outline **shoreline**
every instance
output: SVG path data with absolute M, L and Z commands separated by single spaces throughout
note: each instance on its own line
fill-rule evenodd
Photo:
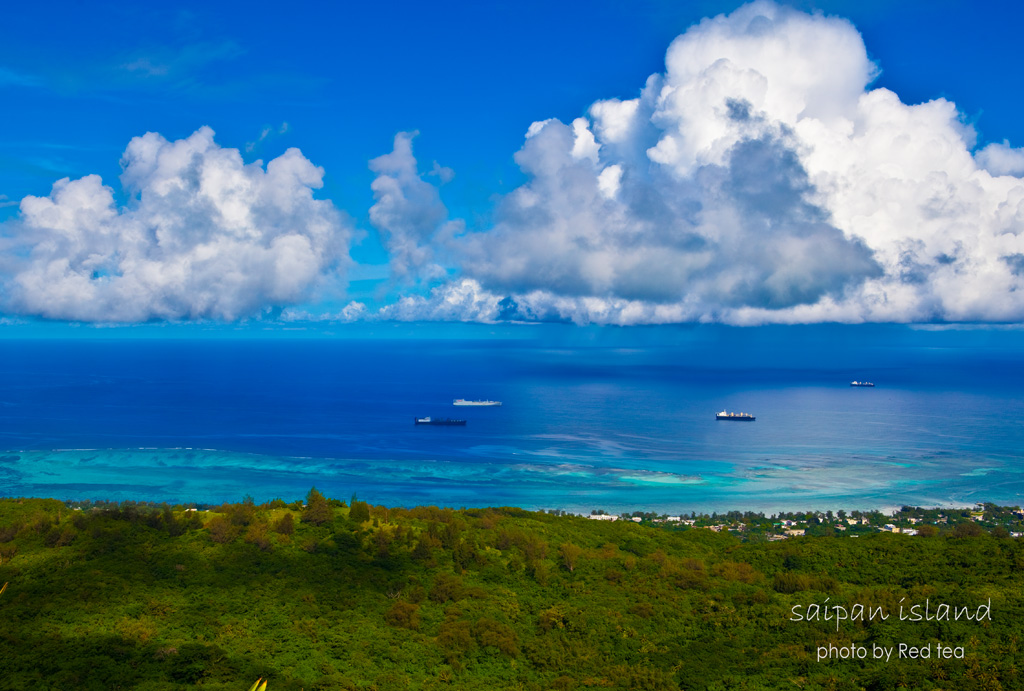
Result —
M 282 497 L 258 504 L 250 495 L 241 501 L 216 504 L 174 504 L 136 500 L 63 500 L 37 497 L 0 497 L 0 515 L 15 505 L 38 503 L 65 507 L 80 516 L 129 516 L 138 519 L 145 516 L 158 516 L 173 522 L 175 515 L 200 527 L 211 527 L 225 516 L 284 511 L 308 513 L 314 505 L 347 512 L 359 510 L 386 520 L 391 515 L 458 515 L 480 519 L 501 516 L 531 517 L 542 520 L 578 520 L 590 524 L 613 523 L 642 526 L 672 533 L 704 530 L 731 536 L 743 543 L 772 542 L 802 537 L 842 539 L 887 533 L 909 538 L 972 537 L 987 534 L 1002 538 L 1024 538 L 1024 513 L 1019 506 L 1003 506 L 993 503 L 980 503 L 971 508 L 953 508 L 906 506 L 891 512 L 851 510 L 828 511 L 804 510 L 771 513 L 733 510 L 722 513 L 680 512 L 676 515 L 638 511 L 616 514 L 597 509 L 585 514 L 552 509 L 531 510 L 512 506 L 451 507 L 374 505 L 353 495 L 349 503 L 323 494 L 314 487 L 307 493 L 305 502 L 300 498 L 287 503 Z
M 996 502 L 980 501 L 972 504 L 950 505 L 905 505 L 876 508 L 850 507 L 783 509 L 764 511 L 733 507 L 727 510 L 676 512 L 685 518 L 709 519 L 716 515 L 720 517 L 731 515 L 772 517 L 791 515 L 869 515 L 892 516 L 902 513 L 917 511 L 979 512 L 984 506 L 1007 511 L 1021 511 L 1021 504 L 1006 505 Z M 259 502 L 249 494 L 237 501 L 210 502 L 182 501 L 173 503 L 142 498 L 130 499 L 88 498 L 80 499 L 40 496 L 24 496 L 0 495 L 0 501 L 32 501 L 37 500 L 58 501 L 71 508 L 99 507 L 127 505 L 154 509 L 166 507 L 179 511 L 212 511 L 218 507 L 243 503 L 250 500 L 257 506 L 268 506 L 278 503 L 290 505 L 302 504 L 303 497 L 275 497 Z M 599 506 L 588 513 L 566 510 L 555 507 L 534 508 L 512 505 L 484 504 L 465 506 L 431 505 L 397 505 L 375 504 L 362 498 L 368 505 L 390 510 L 410 510 L 431 508 L 472 513 L 507 510 L 581 518 L 608 516 L 617 519 L 640 515 L 646 520 L 668 514 L 648 510 L 644 507 L 630 507 L 613 511 Z M 342 504 L 347 502 L 332 498 Z

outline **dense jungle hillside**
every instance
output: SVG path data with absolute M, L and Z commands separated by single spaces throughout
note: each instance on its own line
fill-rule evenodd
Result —
M 809 535 L 782 540 L 742 539 L 729 531 L 496 508 L 481 509 L 391 508 L 327 499 L 313 489 L 305 502 L 256 504 L 250 500 L 203 510 L 129 503 L 77 505 L 42 499 L 0 499 L 0 594 L 0 689 L 245 689 L 262 676 L 271 691 L 326 689 L 579 689 L 667 690 L 672 689 L 1024 689 L 1024 541 L 1001 532 L 950 526 L 912 536 L 887 533 Z M 893 656 L 876 660 L 874 651 L 887 649 Z

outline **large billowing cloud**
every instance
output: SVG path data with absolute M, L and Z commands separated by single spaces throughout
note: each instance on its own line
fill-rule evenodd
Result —
M 599 101 L 570 125 L 554 120 L 534 123 L 516 160 L 530 180 L 499 203 L 496 226 L 454 242 L 460 255 L 463 277 L 384 312 L 395 318 L 450 318 L 462 308 L 466 319 L 537 318 L 626 324 L 717 320 L 735 323 L 845 321 L 1024 320 L 1024 181 L 1024 153 L 1005 144 L 988 146 L 973 157 L 974 135 L 951 102 L 941 99 L 911 107 L 887 89 L 868 89 L 876 70 L 855 27 L 843 19 L 803 13 L 768 2 L 755 2 L 727 15 L 705 20 L 675 40 L 667 52 L 665 73 L 650 76 L 637 99 Z
M 327 273 L 348 263 L 349 227 L 330 202 L 313 199 L 313 190 L 321 187 L 323 172 L 294 148 L 263 166 L 261 161 L 245 165 L 238 150 L 219 147 L 205 126 L 186 139 L 170 142 L 154 132 L 132 139 L 123 155 L 121 181 L 128 200 L 122 207 L 115 202 L 114 192 L 95 175 L 58 181 L 49 196 L 23 198 L 18 220 L 8 223 L 2 252 L 3 302 L 8 311 L 59 319 L 97 321 L 212 318 L 229 320 L 258 314 L 265 309 L 306 299 Z
M 418 279 L 429 280 L 445 276 L 445 270 L 438 262 L 438 252 L 449 238 L 463 226 L 460 222 L 448 221 L 448 212 L 440 199 L 437 187 L 424 180 L 417 170 L 417 163 L 412 150 L 412 140 L 416 133 L 402 133 L 395 137 L 393 151 L 370 161 L 370 169 L 378 175 L 371 185 L 375 201 L 369 212 L 370 221 L 380 234 L 390 257 L 390 265 L 393 277 L 399 281 L 414 282 Z M 452 171 L 435 164 L 434 174 L 444 183 L 451 179 Z
M 828 214 L 814 204 L 806 174 L 784 133 L 755 131 L 730 148 L 721 163 L 700 165 L 691 175 L 678 176 L 658 166 L 628 167 L 622 159 L 607 161 L 575 154 L 584 124 L 578 124 L 576 134 L 563 124 L 551 121 L 530 137 L 516 159 L 533 180 L 507 197 L 500 208 L 501 221 L 491 232 L 473 237 L 465 270 L 493 289 L 502 291 L 545 290 L 562 296 L 605 297 L 661 303 L 687 301 L 700 310 L 755 305 L 778 309 L 813 302 L 881 273 L 865 245 L 830 224 Z M 760 124 L 742 123 L 757 131 Z

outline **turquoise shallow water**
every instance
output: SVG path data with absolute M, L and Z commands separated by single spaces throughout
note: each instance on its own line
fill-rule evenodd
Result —
M 1023 478 L 1010 464 L 990 462 L 987 468 L 954 456 L 928 458 L 912 463 L 865 457 L 792 461 L 785 465 L 767 460 L 753 463 L 716 463 L 704 470 L 689 463 L 692 472 L 657 470 L 538 459 L 481 460 L 477 461 L 294 458 L 200 449 L 132 449 L 124 450 L 68 450 L 10 453 L 0 459 L 0 475 L 6 495 L 68 498 L 147 499 L 155 501 L 216 503 L 252 495 L 260 499 L 301 497 L 314 485 L 330 496 L 347 498 L 353 493 L 379 504 L 406 505 L 428 504 L 454 506 L 514 505 L 532 509 L 557 508 L 581 513 L 600 508 L 611 510 L 705 511 L 734 509 L 771 511 L 804 508 L 881 508 L 904 505 L 966 505 L 982 500 L 1018 504 Z
M 0 342 L 0 491 L 4 495 L 215 503 L 251 495 L 258 500 L 302 497 L 313 484 L 332 497 L 348 498 L 353 493 L 376 504 L 465 506 L 506 505 L 576 511 L 644 509 L 668 512 L 892 507 L 904 504 L 963 505 L 985 500 L 1018 505 L 1024 492 L 1021 372 L 1014 339 L 1004 348 L 937 348 L 866 337 L 863 343 L 824 349 L 819 342 L 755 344 L 757 356 L 723 367 L 721 353 L 745 352 L 728 338 L 751 339 L 750 332 L 713 332 L 718 341 L 642 347 L 478 341 L 210 341 Z M 417 415 L 466 416 L 465 428 L 422 428 L 411 423 Z M 452 398 L 499 398 L 501 408 L 454 409 Z M 755 423 L 716 422 L 714 413 L 721 409 L 753 411 Z M 875 389 L 852 389 L 850 379 L 876 380 Z

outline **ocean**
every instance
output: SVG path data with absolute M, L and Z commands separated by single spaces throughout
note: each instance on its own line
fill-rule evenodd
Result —
M 209 503 L 303 497 L 313 485 L 331 497 L 389 505 L 508 506 L 587 513 L 595 509 L 668 513 L 892 508 L 903 505 L 964 506 L 980 501 L 1019 505 L 1024 491 L 1024 361 L 1020 330 L 924 330 L 901 326 L 591 329 L 570 326 L 449 329 L 411 325 L 399 334 L 226 334 L 168 338 L 106 337 L 98 329 L 83 337 L 0 339 L 0 495 Z M 413 418 L 426 415 L 467 418 L 466 427 L 415 427 Z M 501 408 L 454 408 L 453 398 L 500 399 Z M 720 410 L 752 412 L 756 423 L 716 422 Z M 875 388 L 851 388 L 853 379 L 875 381 Z

